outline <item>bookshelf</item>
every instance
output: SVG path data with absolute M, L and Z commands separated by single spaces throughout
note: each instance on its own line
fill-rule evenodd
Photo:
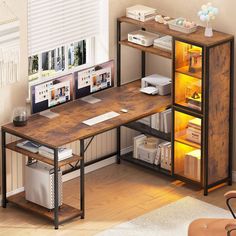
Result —
M 117 19 L 117 85 L 121 86 L 121 49 L 123 46 L 133 48 L 141 52 L 141 77 L 146 76 L 146 54 L 150 53 L 161 57 L 170 59 L 172 63 L 172 133 L 167 135 L 156 131 L 149 127 L 141 125 L 136 122 L 125 126 L 145 134 L 171 141 L 172 145 L 172 169 L 168 174 L 174 178 L 186 182 L 199 186 L 204 190 L 204 195 L 207 195 L 210 189 L 224 183 L 232 185 L 232 151 L 233 129 L 233 101 L 234 73 L 233 69 L 234 65 L 234 36 L 222 32 L 214 31 L 214 36 L 210 38 L 204 37 L 204 28 L 199 26 L 196 32 L 190 34 L 186 34 L 171 30 L 165 25 L 158 23 L 153 20 L 142 22 L 125 17 L 121 17 Z M 163 35 L 168 35 L 173 37 L 172 51 L 168 51 L 153 47 L 144 47 L 127 41 L 127 36 L 122 37 L 122 24 L 130 24 L 138 28 Z M 157 166 L 153 167 L 137 159 L 133 160 L 132 154 L 121 156 L 121 159 L 152 169 L 157 172 L 163 173 Z M 198 125 L 191 124 L 193 121 L 197 121 Z M 118 132 L 118 139 L 120 136 L 120 132 Z

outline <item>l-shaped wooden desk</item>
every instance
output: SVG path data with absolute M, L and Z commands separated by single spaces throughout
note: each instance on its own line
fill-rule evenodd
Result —
M 117 155 L 119 162 L 120 152 L 120 127 L 161 111 L 165 109 L 171 105 L 171 96 L 152 96 L 146 95 L 140 92 L 140 81 L 135 81 L 122 86 L 109 89 L 95 95 L 95 97 L 100 98 L 102 101 L 96 104 L 89 104 L 83 101 L 77 100 L 57 107 L 51 110 L 60 115 L 52 120 L 37 114 L 30 117 L 26 127 L 15 127 L 12 123 L 2 126 L 2 195 L 3 199 L 2 204 L 5 209 L 8 201 L 17 205 L 22 208 L 45 217 L 53 221 L 56 230 L 60 224 L 73 218 L 78 217 L 84 218 L 85 214 L 84 175 L 84 154 L 88 148 L 84 144 L 84 140 L 95 136 L 101 133 L 117 128 L 117 152 L 109 156 Z M 22 154 L 28 156 L 29 160 L 34 159 L 44 162 L 53 166 L 54 170 L 54 194 L 55 208 L 53 212 L 49 212 L 45 209 L 32 203 L 26 201 L 23 193 L 12 196 L 7 199 L 6 194 L 6 157 L 6 148 Z M 58 203 L 58 168 L 71 163 L 77 163 L 72 169 L 80 168 L 80 209 L 76 209 L 65 204 L 59 208 Z M 6 144 L 6 133 L 13 135 L 21 139 L 34 141 L 38 143 L 54 150 L 54 162 L 39 155 L 28 152 L 16 147 L 17 142 Z M 80 139 L 80 156 L 75 155 L 71 158 L 65 161 L 58 162 L 58 148 L 66 144 L 73 142 Z M 90 127 L 82 123 L 83 121 L 105 113 L 111 111 L 120 113 L 120 116 L 103 122 Z M 122 113 L 120 109 L 127 109 L 129 113 Z M 159 134 L 164 137 L 166 134 Z M 77 166 L 80 161 L 80 167 Z M 102 158 L 108 158 L 108 156 Z

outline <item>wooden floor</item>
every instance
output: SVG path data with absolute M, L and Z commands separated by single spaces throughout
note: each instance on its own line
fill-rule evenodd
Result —
M 215 205 L 225 208 L 225 203 L 223 195 L 227 190 L 236 189 L 236 183 L 231 187 L 226 186 L 212 192 L 208 197 L 204 197 L 201 191 L 191 188 L 178 181 L 174 181 L 170 178 L 160 175 L 153 174 L 153 172 L 137 167 L 124 162 L 120 165 L 114 164 L 86 175 L 86 219 L 82 220 L 78 219 L 64 225 L 57 231 L 54 230 L 52 225 L 45 220 L 22 211 L 10 205 L 7 209 L 0 208 L 0 235 L 16 236 L 39 235 L 47 236 L 51 235 L 64 236 L 83 235 L 81 236 L 93 235 L 101 231 L 109 228 L 119 223 L 127 221 L 182 198 L 186 196 L 191 196 Z M 79 207 L 79 179 L 75 179 L 64 184 L 64 202 Z

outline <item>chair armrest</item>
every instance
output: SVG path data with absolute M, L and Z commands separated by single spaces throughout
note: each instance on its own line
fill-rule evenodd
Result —
M 232 208 L 230 204 L 231 199 L 235 199 L 234 198 L 236 199 L 236 191 L 230 191 L 228 192 L 224 195 L 226 199 L 226 203 L 234 219 L 236 219 L 236 217 Z
M 236 198 L 236 191 L 230 191 L 225 194 L 224 195 L 225 198 L 227 199 Z
M 228 224 L 228 226 L 227 224 L 225 228 L 227 232 L 227 236 L 230 236 L 232 231 L 235 231 L 236 229 L 236 225 L 234 224 Z

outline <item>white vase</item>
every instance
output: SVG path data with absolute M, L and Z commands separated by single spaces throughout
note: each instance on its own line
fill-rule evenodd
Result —
M 213 31 L 211 26 L 209 22 L 207 22 L 207 25 L 205 29 L 205 37 L 212 37 L 213 35 Z

